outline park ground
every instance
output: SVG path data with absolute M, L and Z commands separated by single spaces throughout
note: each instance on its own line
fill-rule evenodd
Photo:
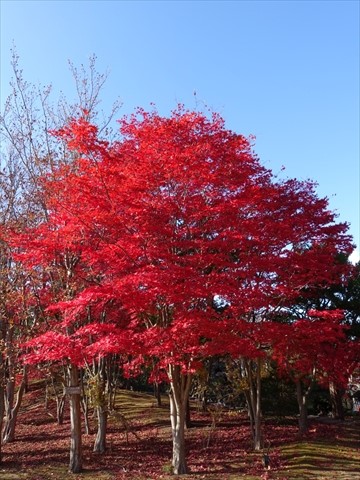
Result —
M 165 398 L 162 407 L 157 407 L 153 397 L 148 394 L 122 390 L 118 396 L 117 403 L 117 413 L 109 418 L 108 451 L 101 455 L 92 452 L 93 434 L 83 436 L 84 458 L 84 472 L 80 474 L 68 474 L 67 469 L 69 442 L 69 420 L 66 416 L 63 426 L 57 425 L 54 418 L 55 402 L 46 409 L 39 390 L 34 389 L 26 394 L 19 416 L 16 441 L 3 447 L 3 461 L 0 465 L 0 480 L 64 480 L 70 478 L 77 480 L 136 480 L 175 479 L 170 474 L 171 441 L 168 414 L 168 406 Z M 265 470 L 263 464 L 263 452 L 253 453 L 250 440 L 248 420 L 245 412 L 215 409 L 211 412 L 200 412 L 194 403 L 191 410 L 192 427 L 187 430 L 188 463 L 192 475 L 181 476 L 181 479 L 204 480 L 241 480 L 360 480 L 360 416 L 352 416 L 341 422 L 326 418 L 311 418 L 309 432 L 305 437 L 299 438 L 297 431 L 296 417 L 264 417 L 264 437 L 269 448 L 271 470 Z M 94 419 L 90 418 L 91 422 L 95 428 Z

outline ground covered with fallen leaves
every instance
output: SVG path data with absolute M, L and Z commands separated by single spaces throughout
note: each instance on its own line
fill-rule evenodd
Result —
M 108 451 L 101 455 L 92 452 L 96 422 L 90 418 L 93 429 L 91 434 L 83 435 L 84 471 L 83 475 L 71 475 L 67 473 L 69 449 L 69 419 L 67 414 L 63 425 L 59 426 L 55 420 L 55 403 L 46 409 L 37 389 L 26 394 L 19 416 L 15 442 L 3 446 L 3 461 L 0 465 L 0 480 L 39 480 L 75 478 L 106 480 L 145 480 L 170 478 L 171 439 L 166 401 L 160 409 L 151 395 L 126 391 L 122 391 L 118 399 L 118 414 L 109 418 Z M 261 479 L 289 480 L 296 479 L 351 480 L 360 479 L 360 418 L 352 417 L 343 422 L 332 421 L 327 418 L 312 419 L 307 437 L 298 437 L 296 418 L 264 418 L 264 438 L 269 450 L 271 469 L 265 470 L 263 464 L 263 452 L 252 452 L 248 418 L 245 412 L 218 410 L 211 412 L 200 412 L 194 404 L 191 412 L 192 426 L 186 431 L 188 458 L 188 465 L 191 471 L 189 478 L 210 480 Z

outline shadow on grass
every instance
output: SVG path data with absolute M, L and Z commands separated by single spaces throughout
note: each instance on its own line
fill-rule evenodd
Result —
M 288 479 L 297 479 L 305 480 L 310 479 L 325 480 L 352 480 L 360 478 L 360 455 L 359 451 L 360 445 L 360 420 L 348 420 L 341 423 L 328 423 L 326 428 L 319 432 L 319 438 L 313 439 L 306 439 L 286 446 L 282 448 L 282 452 L 287 461 L 287 471 L 289 475 Z M 319 422 L 313 422 L 311 426 L 313 430 L 319 428 Z
M 113 416 L 109 418 L 108 440 L 108 451 L 102 455 L 92 453 L 94 435 L 83 435 L 84 474 L 78 475 L 69 475 L 67 469 L 69 454 L 69 418 L 61 427 L 50 419 L 42 404 L 38 401 L 38 408 L 24 409 L 19 419 L 17 441 L 4 447 L 4 464 L 0 466 L 0 480 L 79 480 L 153 480 L 161 475 L 164 480 L 177 478 L 166 475 L 172 452 L 168 399 L 164 398 L 163 406 L 159 408 L 151 395 L 121 390 L 117 398 L 117 406 L 120 417 Z M 271 444 L 272 470 L 267 472 L 269 480 L 352 480 L 359 478 L 360 462 L 358 454 L 360 419 L 351 419 L 343 424 L 312 421 L 309 435 L 302 439 L 298 439 L 296 418 L 284 418 L 266 417 L 264 421 L 264 436 Z M 242 412 L 223 412 L 216 420 L 216 426 L 212 425 L 213 420 L 210 414 L 193 408 L 191 414 L 193 426 L 187 432 L 188 464 L 193 474 L 181 478 L 215 480 L 259 480 L 265 472 L 262 463 L 262 453 L 253 453 L 248 418 Z M 96 431 L 95 419 L 90 417 L 92 432 Z M 125 424 L 121 419 L 121 414 L 126 420 Z

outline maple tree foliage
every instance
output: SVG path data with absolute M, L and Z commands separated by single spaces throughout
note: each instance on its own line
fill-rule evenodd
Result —
M 328 285 L 323 288 L 307 290 L 305 296 L 301 296 L 293 306 L 278 313 L 277 321 L 289 324 L 284 326 L 278 326 L 278 332 L 271 335 L 275 353 L 274 357 L 279 365 L 279 372 L 302 384 L 309 393 L 316 382 L 329 389 L 332 407 L 332 415 L 339 419 L 344 419 L 343 398 L 348 388 L 350 376 L 354 374 L 360 359 L 359 339 L 357 334 L 358 306 L 357 284 L 358 266 L 347 263 L 347 275 L 342 278 L 339 284 Z M 339 258 L 340 261 L 347 262 L 346 258 Z M 307 313 L 311 315 L 305 318 Z
M 347 337 L 348 326 L 344 322 L 344 312 L 336 309 L 320 311 L 309 309 L 307 318 L 303 318 L 284 324 L 274 326 L 271 337 L 272 359 L 276 361 L 279 374 L 293 380 L 296 386 L 297 398 L 299 409 L 299 429 L 302 434 L 307 431 L 307 407 L 309 396 L 315 383 L 327 388 L 345 391 L 348 385 L 349 379 L 359 363 L 359 343 Z
M 339 282 L 347 267 L 336 259 L 339 252 L 348 255 L 352 247 L 346 224 L 337 223 L 334 214 L 328 210 L 327 201 L 317 197 L 314 184 L 291 179 L 280 181 L 262 166 L 252 150 L 251 140 L 226 129 L 222 118 L 214 113 L 210 118 L 200 113 L 185 110 L 181 106 L 167 118 L 140 109 L 133 115 L 119 120 L 121 140 L 112 143 L 99 139 L 97 127 L 80 117 L 54 133 L 76 153 L 74 162 L 51 172 L 41 180 L 49 211 L 47 221 L 14 236 L 13 242 L 23 251 L 18 257 L 29 268 L 43 268 L 46 273 L 58 263 L 66 284 L 66 294 L 49 302 L 48 313 L 52 318 L 50 330 L 26 344 L 33 351 L 26 356 L 28 363 L 48 360 L 69 361 L 78 365 L 100 354 L 118 353 L 131 354 L 135 364 L 156 357 L 154 376 L 168 376 L 176 398 L 183 406 L 192 374 L 206 356 L 223 353 L 250 358 L 261 358 L 262 326 L 267 312 L 292 303 L 302 292 Z M 177 473 L 185 473 L 186 464 L 174 469 Z
M 72 243 L 71 248 L 80 250 L 92 269 L 107 273 L 101 287 L 122 287 L 121 299 L 127 306 L 148 311 L 149 304 L 162 295 L 164 305 L 176 305 L 175 313 L 213 311 L 214 295 L 226 299 L 232 312 L 238 316 L 292 299 L 306 287 L 332 282 L 338 279 L 343 265 L 336 264 L 335 255 L 340 251 L 349 252 L 350 248 L 345 225 L 334 223 L 334 215 L 326 209 L 326 200 L 317 198 L 312 183 L 292 180 L 275 183 L 269 171 L 262 168 L 253 154 L 248 140 L 225 129 L 222 119 L 216 116 L 210 121 L 200 114 L 178 110 L 168 120 L 154 113 L 139 112 L 143 115 L 121 120 L 122 141 L 113 145 L 97 140 L 95 127 L 82 120 L 75 121 L 58 134 L 82 155 L 75 166 L 59 170 L 54 179 L 46 182 L 54 211 L 52 217 L 56 230 L 53 235 Z M 43 251 L 47 244 L 38 238 Z
M 304 318 L 285 325 L 277 326 L 277 333 L 272 335 L 272 347 L 273 351 L 272 358 L 277 361 L 280 374 L 288 376 L 294 379 L 304 380 L 310 382 L 315 379 L 326 387 L 331 380 L 341 387 L 346 387 L 350 375 L 355 367 L 355 350 L 359 346 L 347 341 L 346 333 L 347 327 L 343 324 L 344 314 L 340 310 L 316 311 L 309 310 L 309 318 Z

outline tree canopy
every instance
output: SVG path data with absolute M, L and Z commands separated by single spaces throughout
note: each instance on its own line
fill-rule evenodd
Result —
M 261 359 L 268 345 L 282 345 L 278 336 L 279 324 L 271 321 L 275 313 L 289 307 L 301 296 L 310 296 L 318 289 L 341 283 L 349 268 L 340 258 L 351 254 L 352 247 L 346 224 L 337 223 L 325 200 L 318 197 L 313 182 L 291 179 L 279 180 L 261 165 L 253 150 L 251 140 L 227 129 L 222 118 L 216 114 L 208 116 L 179 107 L 168 117 L 140 109 L 134 114 L 119 121 L 121 138 L 113 142 L 100 139 L 97 127 L 87 120 L 87 112 L 53 133 L 72 153 L 72 161 L 62 163 L 39 179 L 48 214 L 32 225 L 11 233 L 11 243 L 16 252 L 15 258 L 25 266 L 36 281 L 48 319 L 42 326 L 42 331 L 27 343 L 26 361 L 30 363 L 49 361 L 67 362 L 80 367 L 93 358 L 115 353 L 130 356 L 126 366 L 128 374 L 134 373 L 140 364 L 151 364 L 154 379 L 167 378 L 171 385 L 174 450 L 173 466 L 176 473 L 186 473 L 183 432 L 185 404 L 189 394 L 191 378 L 203 359 L 218 353 L 250 359 Z M 291 328 L 284 325 L 282 343 L 289 338 L 305 338 L 310 324 L 305 319 Z M 334 328 L 323 329 L 324 343 L 342 336 L 342 328 L 331 323 Z M 294 355 L 290 342 L 285 349 Z

